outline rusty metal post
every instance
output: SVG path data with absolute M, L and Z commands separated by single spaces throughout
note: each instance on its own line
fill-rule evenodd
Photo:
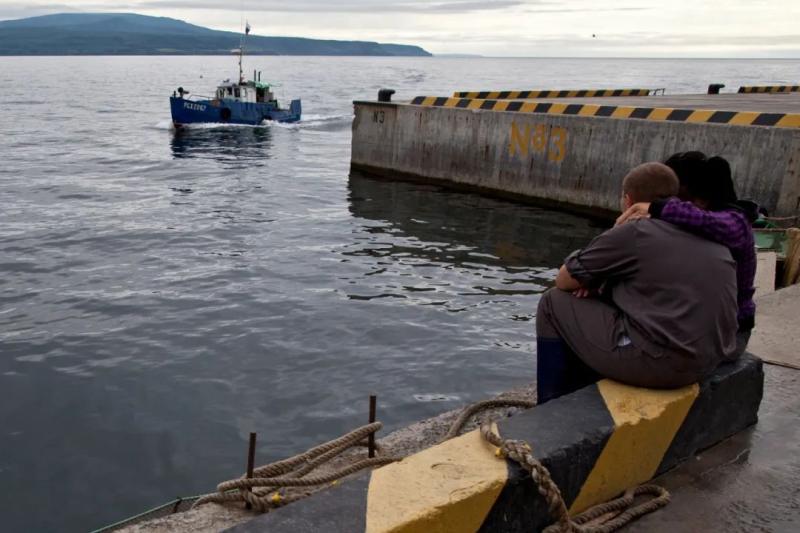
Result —
M 376 421 L 376 395 L 370 395 L 369 400 L 369 423 L 371 424 Z M 374 432 L 369 434 L 368 439 L 368 457 L 371 458 L 375 457 L 375 436 Z
M 258 434 L 251 432 L 249 436 L 248 461 L 247 459 L 247 479 L 251 479 L 253 476 L 255 456 L 256 440 Z M 252 503 L 246 502 L 245 508 L 248 510 L 252 509 Z M 246 490 L 250 493 L 250 488 Z

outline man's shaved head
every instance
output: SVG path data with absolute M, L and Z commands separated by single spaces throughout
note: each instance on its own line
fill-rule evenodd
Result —
M 634 168 L 623 178 L 623 195 L 627 195 L 632 203 L 650 202 L 678 195 L 680 185 L 679 180 L 674 171 L 664 164 L 656 162 L 648 162 Z

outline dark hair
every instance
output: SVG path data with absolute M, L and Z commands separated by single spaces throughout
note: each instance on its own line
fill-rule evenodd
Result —
M 695 200 L 700 200 L 706 203 L 711 210 L 718 210 L 726 208 L 738 200 L 734 187 L 730 165 L 727 160 L 719 156 L 708 157 L 698 150 L 673 154 L 664 163 L 674 170 L 680 181 L 681 189 L 679 195 L 682 199 Z
M 679 188 L 679 181 L 675 173 L 666 165 L 656 162 L 648 162 L 640 165 L 631 170 L 623 179 L 623 193 L 628 194 L 633 202 L 651 202 L 677 195 Z

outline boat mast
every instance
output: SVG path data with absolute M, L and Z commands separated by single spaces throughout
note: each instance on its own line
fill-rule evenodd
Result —
M 249 22 L 246 21 L 245 32 L 241 39 L 240 43 L 239 54 L 239 74 L 240 72 L 239 81 L 240 84 L 244 83 L 243 71 L 242 62 L 243 57 L 245 48 L 246 37 L 250 31 L 250 27 Z

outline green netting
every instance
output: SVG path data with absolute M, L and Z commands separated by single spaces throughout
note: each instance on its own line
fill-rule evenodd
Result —
M 188 510 L 194 502 L 203 495 L 196 495 L 177 499 L 136 515 L 92 531 L 91 533 L 108 533 L 124 527 L 145 521 L 163 517 Z

